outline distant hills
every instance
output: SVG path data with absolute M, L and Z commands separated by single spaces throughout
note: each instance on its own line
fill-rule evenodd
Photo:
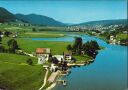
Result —
M 65 26 L 66 24 L 60 22 L 55 20 L 52 18 L 46 16 L 33 14 L 25 15 L 21 14 L 17 14 L 15 15 L 17 19 L 18 18 L 20 20 L 27 21 L 28 23 L 42 25 L 55 26 Z
M 116 25 L 123 24 L 123 25 L 127 24 L 127 20 L 126 19 L 110 20 L 108 20 L 94 21 L 77 24 L 75 24 L 73 25 L 64 23 L 57 21 L 52 18 L 46 16 L 34 14 L 25 15 L 21 14 L 14 14 L 5 9 L 6 8 L 0 7 L 0 22 L 18 22 L 16 21 L 20 22 L 19 21 L 27 23 L 39 25 L 54 26 L 69 26 L 67 25 L 72 26 L 83 26 L 94 27 L 98 25 L 105 26 L 112 25 Z
M 4 8 L 0 7 L 0 22 L 7 22 L 18 21 L 16 20 L 26 22 L 32 24 L 42 25 L 51 26 L 65 26 L 66 24 L 60 22 L 55 20 L 52 18 L 46 16 L 33 14 L 26 15 L 20 14 L 14 14 L 10 12 Z
M 104 26 L 115 25 L 121 25 L 119 24 L 126 25 L 127 23 L 127 19 L 118 19 L 114 20 L 107 20 L 93 21 L 88 22 L 72 25 L 75 26 L 83 26 L 94 27 L 98 25 Z

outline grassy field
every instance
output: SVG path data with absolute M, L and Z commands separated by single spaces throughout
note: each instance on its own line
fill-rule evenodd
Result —
M 76 61 L 85 61 L 93 59 L 92 58 L 86 55 L 83 56 L 77 55 L 72 56 L 78 60 Z
M 7 53 L 0 53 L 0 60 L 1 58 L 0 62 L 9 63 L 10 63 L 14 64 L 12 63 L 17 64 L 25 64 L 23 65 L 27 64 L 26 61 L 26 60 L 31 59 L 32 59 L 34 64 L 37 64 L 37 58 L 33 57 L 26 56 L 22 55 L 13 54 Z
M 28 26 L 27 27 L 25 26 L 14 26 L 5 24 L 1 24 L 3 25 L 0 25 L 0 31 L 4 31 L 7 30 L 5 31 L 17 32 L 21 32 L 28 31 L 26 32 L 32 31 L 32 27 Z
M 57 54 L 61 54 L 62 56 L 63 52 L 68 52 L 67 47 L 66 49 L 67 45 L 71 44 L 73 43 L 67 42 L 59 42 L 55 41 L 57 42 L 53 41 L 55 42 L 47 41 L 39 41 L 28 39 L 18 38 L 16 39 L 17 41 L 20 49 L 21 49 L 26 52 L 31 53 L 35 52 L 36 48 L 50 48 L 53 55 Z M 86 56 L 75 56 L 75 58 L 77 58 L 79 60 L 84 60 L 89 58 Z M 6 45 L 7 41 L 11 38 L 4 38 L 3 41 L 4 46 L 8 48 L 7 43 Z
M 44 38 L 42 37 L 47 38 L 54 38 L 66 36 L 63 34 L 52 32 L 25 32 L 27 33 L 23 33 L 18 36 L 21 37 L 25 37 L 34 38 L 32 37 L 40 38 Z
M 67 45 L 71 43 L 67 42 L 57 42 L 43 41 L 36 41 L 28 39 L 17 39 L 19 45 L 21 49 L 25 51 L 30 53 L 35 52 L 36 48 L 50 48 L 53 55 L 54 54 L 63 54 L 64 51 L 67 51 L 66 46 L 67 48 Z
M 37 32 L 38 31 L 50 31 L 55 32 L 56 30 L 56 32 L 60 31 L 64 31 L 66 29 L 63 27 L 56 27 L 42 26 L 26 26 L 22 25 L 24 26 L 18 26 L 20 25 L 16 23 L 12 25 L 10 24 L 0 24 L 0 31 L 5 31 L 5 30 L 13 32 L 32 32 L 32 29 L 35 28 Z
M 128 39 L 128 35 L 126 34 L 117 34 L 117 40 Z
M 33 60 L 34 64 L 34 65 L 31 66 L 26 64 L 26 60 L 31 57 L 19 55 L 13 54 L 1 53 L 0 56 L 0 87 L 2 88 L 6 88 L 8 90 L 38 90 L 38 88 L 42 85 L 45 73 L 45 72 L 44 68 L 40 65 L 36 65 L 37 59 L 35 58 L 30 58 Z
M 17 40 L 20 47 L 22 49 L 25 51 L 30 53 L 35 52 L 36 48 L 50 48 L 52 52 L 52 54 L 55 54 L 53 55 L 57 54 L 61 54 L 62 56 L 63 52 L 68 52 L 67 47 L 66 49 L 67 45 L 72 44 L 73 43 L 67 42 L 57 42 L 43 41 L 35 41 L 28 39 L 24 40 L 26 39 L 19 39 Z M 78 60 L 76 61 L 86 61 L 92 59 L 92 58 L 86 55 L 82 56 L 77 55 L 73 56 L 74 57 Z

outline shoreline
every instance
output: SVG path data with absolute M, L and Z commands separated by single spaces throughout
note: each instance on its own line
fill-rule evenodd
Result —
M 69 72 L 69 69 L 65 72 L 68 72 L 66 74 L 62 74 L 62 70 L 61 72 L 60 70 L 55 80 L 55 82 L 53 82 L 50 86 L 45 89 L 46 90 L 52 90 L 57 84 L 57 79 L 64 76 L 69 74 L 70 70 Z M 70 68 L 77 66 L 80 67 L 81 66 L 85 66 L 95 61 L 96 60 L 89 60 L 88 63 L 78 63 L 68 64 L 68 68 Z

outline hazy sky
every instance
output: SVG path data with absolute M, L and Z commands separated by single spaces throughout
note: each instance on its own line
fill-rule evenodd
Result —
M 0 6 L 5 8 L 14 13 L 30 14 L 33 13 L 48 16 L 62 22 L 67 23 L 78 23 L 90 21 L 102 20 L 113 19 L 126 19 L 127 17 L 127 11 L 126 13 L 127 8 L 126 1 L 124 0 L 95 0 L 91 1 L 79 0 L 56 0 L 46 1 L 40 0 L 34 1 L 30 0 L 26 1 L 28 0 L 23 1 L 19 0 L 19 1 L 14 0 L 10 0 L 4 1 L 6 0 L 0 0 Z

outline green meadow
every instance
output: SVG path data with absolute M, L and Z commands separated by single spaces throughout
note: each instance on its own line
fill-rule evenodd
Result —
M 29 38 L 36 38 L 34 37 L 39 38 L 56 38 L 66 36 L 63 34 L 61 34 L 53 32 L 25 32 L 27 33 L 23 33 L 19 35 L 19 37 L 23 37 L 26 38 L 24 37 Z
M 36 58 L 32 58 L 28 56 L 19 55 L 15 54 L 1 53 L 0 56 L 0 87 L 5 88 L 8 90 L 36 90 L 40 88 L 38 87 L 41 87 L 44 78 L 45 72 L 44 68 L 40 65 L 35 64 L 37 63 L 37 59 Z M 26 61 L 28 59 L 31 58 L 33 60 L 34 64 L 32 66 L 27 64 Z
M 80 61 L 87 61 L 92 59 L 94 58 L 89 57 L 91 56 L 85 55 L 82 56 L 78 55 L 74 55 L 73 57 L 77 59 L 78 63 Z
M 128 35 L 126 34 L 117 34 L 117 40 L 128 39 Z
M 50 48 L 53 55 L 54 54 L 63 54 L 63 52 L 67 51 L 66 46 L 67 48 L 67 45 L 71 43 L 67 42 L 57 42 L 43 41 L 39 41 L 28 39 L 17 39 L 17 41 L 19 45 L 20 48 L 25 51 L 29 53 L 35 52 L 36 48 Z

